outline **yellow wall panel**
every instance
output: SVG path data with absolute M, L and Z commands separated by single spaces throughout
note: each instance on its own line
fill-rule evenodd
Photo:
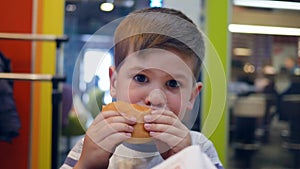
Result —
M 52 121 L 52 102 L 51 98 L 52 94 L 52 84 L 49 82 L 39 82 L 41 83 L 34 84 L 33 115 L 34 126 L 33 130 L 32 151 L 31 164 L 32 168 L 41 169 L 39 168 L 47 169 L 51 168 L 51 143 Z M 64 0 L 37 0 L 38 5 L 36 21 L 36 33 L 42 34 L 63 35 L 64 6 Z M 56 46 L 55 42 L 38 42 L 35 49 L 36 53 L 34 65 L 35 68 L 34 73 L 55 74 L 56 66 Z M 38 105 L 35 107 L 36 103 Z

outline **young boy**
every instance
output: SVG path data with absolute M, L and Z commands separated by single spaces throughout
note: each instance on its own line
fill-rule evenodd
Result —
M 110 95 L 118 101 L 119 100 L 150 107 L 152 110 L 150 114 L 144 117 L 145 122 L 144 127 L 150 134 L 154 142 L 138 145 L 130 144 L 125 142 L 131 135 L 133 131 L 133 125 L 136 124 L 136 118 L 125 115 L 121 112 L 109 111 L 98 115 L 87 131 L 84 140 L 77 143 L 68 156 L 62 168 L 111 168 L 116 169 L 127 168 L 135 168 L 146 169 L 151 168 L 190 145 L 199 145 L 204 153 L 206 153 L 217 168 L 223 168 L 220 162 L 216 151 L 212 143 L 205 136 L 198 132 L 191 131 L 180 121 L 185 113 L 192 110 L 195 100 L 203 85 L 195 80 L 199 77 L 201 63 L 204 56 L 204 43 L 203 38 L 196 26 L 190 19 L 180 12 L 176 10 L 165 8 L 148 8 L 131 13 L 125 18 L 116 29 L 114 41 L 115 59 L 115 67 L 110 67 Z

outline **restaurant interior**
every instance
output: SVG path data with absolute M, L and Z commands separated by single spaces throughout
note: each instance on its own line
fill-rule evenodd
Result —
M 0 97 L 11 97 L 14 105 L 17 129 L 14 134 L 7 136 L 0 136 L 0 162 L 4 168 L 60 168 L 71 148 L 83 138 L 87 129 L 104 105 L 112 101 L 109 91 L 109 66 L 113 65 L 113 37 L 115 28 L 126 15 L 135 10 L 150 7 L 168 7 L 180 10 L 187 14 L 205 35 L 209 47 L 213 52 L 211 59 L 209 53 L 199 78 L 204 87 L 191 114 L 183 118 L 189 129 L 202 132 L 214 143 L 224 168 L 233 169 L 275 169 L 300 169 L 300 0 L 187 0 L 183 1 L 161 0 L 58 0 L 51 1 L 41 0 L 26 0 L 21 2 L 13 0 L 0 2 L 0 21 L 0 54 L 8 58 L 11 65 L 10 72 L 0 63 Z M 9 91 L 1 85 L 9 81 L 15 83 Z M 0 126 L 4 132 L 5 127 L 2 119 Z M 3 109 L 7 107 L 3 98 Z

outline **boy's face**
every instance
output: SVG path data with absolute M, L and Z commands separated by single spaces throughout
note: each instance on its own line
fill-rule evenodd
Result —
M 187 63 L 182 60 L 179 53 L 160 49 L 146 49 L 141 52 L 132 54 L 126 57 L 118 71 L 115 71 L 111 68 L 111 71 L 114 71 L 111 75 L 111 87 L 110 92 L 112 97 L 118 100 L 126 101 L 132 103 L 149 106 L 154 109 L 166 109 L 175 113 L 176 115 L 181 117 L 182 113 L 192 109 L 195 99 L 199 92 L 202 86 L 202 84 L 195 81 L 191 68 L 192 63 Z

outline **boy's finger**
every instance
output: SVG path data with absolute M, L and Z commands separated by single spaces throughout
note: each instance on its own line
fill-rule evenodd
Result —
M 158 114 L 151 114 L 144 116 L 144 121 L 147 122 L 158 123 L 165 124 L 174 125 L 178 119 L 170 116 Z
M 94 119 L 94 123 L 98 123 L 105 119 L 108 119 L 114 117 L 123 117 L 123 119 L 127 120 L 124 122 L 129 123 L 136 122 L 136 118 L 135 117 L 127 116 L 129 115 L 124 115 L 124 113 L 120 113 L 115 111 L 107 111 L 99 113 L 95 120 Z
M 117 125 L 113 124 L 115 125 L 108 126 L 100 129 L 95 127 L 90 128 L 87 132 L 86 135 L 87 135 L 97 144 L 101 142 L 108 137 L 117 133 L 132 133 L 133 131 L 133 127 L 125 124 Z M 113 139 L 112 141 L 114 141 Z
M 136 118 L 128 118 L 121 116 L 114 116 L 110 117 L 104 120 L 106 121 L 106 122 L 110 124 L 111 123 L 123 123 L 132 124 L 132 125 L 136 123 Z
M 177 118 L 176 114 L 171 111 L 163 109 L 159 109 L 151 111 L 151 114 L 160 115 L 165 115 L 175 118 Z
M 184 138 L 178 137 L 176 136 L 168 133 L 152 132 L 150 132 L 150 135 L 154 138 L 158 140 L 167 144 L 170 148 L 171 149 L 175 146 L 179 144 L 183 139 Z
M 152 132 L 163 132 L 183 138 L 187 136 L 189 131 L 188 130 L 184 130 L 177 128 L 173 126 L 163 124 L 149 123 L 145 123 L 144 126 L 147 131 Z
M 116 133 L 112 134 L 101 141 L 102 142 L 100 142 L 96 144 L 101 147 L 103 149 L 109 152 L 113 152 L 113 151 L 117 145 L 118 145 L 125 140 L 130 138 L 132 134 L 124 132 L 119 132 L 121 133 Z
M 101 121 L 106 118 L 113 117 L 111 116 L 116 116 L 120 115 L 120 113 L 113 111 L 104 111 L 106 112 L 102 112 L 97 115 L 94 121 L 94 123 L 97 123 Z

